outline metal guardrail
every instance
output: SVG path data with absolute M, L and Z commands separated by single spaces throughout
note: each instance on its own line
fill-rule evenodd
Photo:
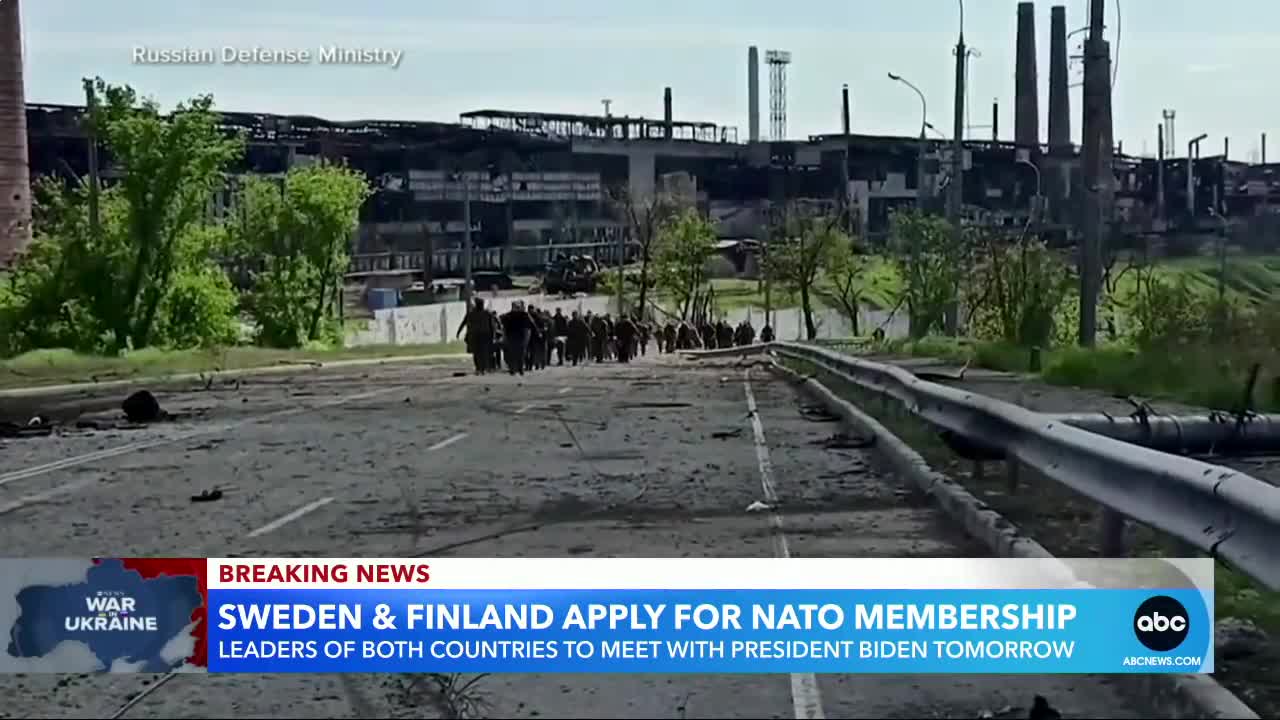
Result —
M 765 352 L 805 362 L 866 389 L 898 401 L 911 413 L 962 440 L 977 460 L 1013 459 L 1103 505 L 1104 554 L 1118 554 L 1125 517 L 1137 521 L 1177 538 L 1206 553 L 1221 558 L 1271 589 L 1280 589 L 1280 563 L 1274 559 L 1275 548 L 1280 546 L 1280 488 L 1235 470 L 1142 447 L 1077 428 L 1062 419 L 979 394 L 923 380 L 901 367 L 867 361 L 815 346 L 790 341 L 695 353 L 701 357 L 724 357 Z

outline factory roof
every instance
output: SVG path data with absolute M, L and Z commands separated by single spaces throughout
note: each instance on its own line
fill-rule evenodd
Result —
M 377 145 L 429 146 L 442 149 L 459 148 L 470 149 L 477 146 L 563 147 L 567 143 L 553 138 L 532 136 L 526 133 L 484 130 L 459 124 L 427 121 L 371 120 L 331 120 L 308 115 L 279 115 L 266 113 L 219 111 L 221 126 L 229 132 L 242 131 L 250 143 L 304 143 L 317 140 L 344 142 L 367 142 Z M 69 137 L 84 137 L 79 119 L 85 110 L 83 105 L 27 104 L 29 131 L 33 134 Z
M 517 111 L 494 109 L 482 109 L 461 113 L 460 118 L 465 125 L 479 129 L 496 129 L 535 134 L 627 140 L 664 138 L 668 124 L 665 120 L 621 115 L 590 115 Z M 713 122 L 673 120 L 669 124 L 673 140 L 708 142 L 737 142 L 737 128 L 719 125 Z

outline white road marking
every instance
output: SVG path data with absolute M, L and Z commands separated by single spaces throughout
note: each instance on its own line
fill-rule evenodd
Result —
M 225 433 L 240 427 L 278 418 L 331 407 L 354 401 L 368 399 L 404 389 L 401 385 L 331 399 L 315 404 L 278 410 L 262 415 L 222 424 L 131 443 L 62 459 L 45 464 L 0 474 L 0 486 L 63 469 L 122 455 L 132 452 L 204 436 Z
M 247 534 L 246 538 L 252 539 L 274 531 L 334 501 L 336 497 L 330 496 L 318 500 L 303 506 Z M 465 432 L 456 434 L 427 447 L 425 451 L 430 452 L 445 448 L 466 438 L 470 434 Z
M 318 509 L 334 501 L 335 497 L 325 497 L 303 506 L 255 530 L 247 534 L 245 538 L 255 538 L 273 531 Z
M 743 371 L 743 386 L 753 431 L 753 438 L 765 502 L 775 509 L 770 513 L 770 522 L 774 529 L 774 553 L 781 558 L 789 558 L 790 554 L 780 514 L 776 510 L 777 498 L 773 477 L 772 465 L 762 423 L 750 381 L 750 367 Z M 790 676 L 795 718 L 799 720 L 824 720 L 825 714 L 822 705 L 820 691 L 814 673 L 795 673 Z
M 563 395 L 569 393 L 574 389 L 570 386 L 566 386 L 558 390 L 558 394 Z
M 435 451 L 446 447 L 462 440 L 468 437 L 468 433 L 460 433 L 440 441 L 428 447 L 426 451 Z

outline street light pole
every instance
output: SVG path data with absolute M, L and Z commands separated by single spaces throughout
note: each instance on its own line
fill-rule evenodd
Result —
M 1028 165 L 1034 171 L 1036 179 L 1036 185 L 1035 194 L 1032 201 L 1032 217 L 1037 217 L 1041 206 L 1042 180 L 1039 168 L 1029 159 L 1028 154 L 1024 154 L 1023 151 L 1019 151 L 1016 163 Z
M 961 214 L 963 199 L 963 148 L 965 95 L 965 69 L 967 52 L 964 39 L 964 9 L 963 0 L 958 0 L 960 15 L 960 27 L 955 52 L 956 60 L 952 171 L 952 175 L 949 187 L 948 218 L 951 225 L 955 250 L 959 251 L 963 238 L 961 223 Z M 953 336 L 958 332 L 958 286 L 952 289 L 952 297 L 946 309 L 945 319 L 946 333 Z
M 1188 142 L 1187 165 L 1187 205 L 1189 220 L 1194 226 L 1195 220 L 1195 211 L 1196 205 L 1194 189 L 1194 156 L 1201 141 L 1208 137 L 1203 133 Z
M 463 186 L 464 206 L 463 210 L 464 218 L 463 259 L 464 283 L 462 294 L 463 301 L 469 306 L 472 299 L 472 258 L 473 254 L 472 237 L 472 221 L 471 192 L 469 179 L 465 171 L 459 173 Z
M 922 112 L 919 139 L 919 148 L 917 165 L 918 185 L 917 204 L 920 209 L 924 209 L 926 193 L 925 157 L 927 149 L 927 139 L 926 130 L 929 126 L 927 119 L 927 100 L 919 88 L 901 76 L 891 72 L 887 75 L 892 81 L 899 82 L 905 85 L 915 92 L 920 99 Z

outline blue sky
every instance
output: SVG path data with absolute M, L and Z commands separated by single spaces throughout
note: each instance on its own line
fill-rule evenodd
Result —
M 920 102 L 908 89 L 886 79 L 891 70 L 913 81 L 928 97 L 930 122 L 949 133 L 952 102 L 952 54 L 959 14 L 956 0 L 654 0 L 610 3 L 599 0 L 256 0 L 23 0 L 29 102 L 79 102 L 81 76 L 94 75 L 133 86 L 167 104 L 208 91 L 223 109 L 319 115 L 337 119 L 373 118 L 456 121 L 459 112 L 481 108 L 584 113 L 601 113 L 600 98 L 612 98 L 612 113 L 661 117 L 663 86 L 672 86 L 676 118 L 735 125 L 746 138 L 746 47 L 789 49 L 788 136 L 838 132 L 840 85 L 850 84 L 855 132 L 914 134 L 919 123 Z M 1162 108 L 1176 108 L 1179 145 L 1202 131 L 1211 134 L 1205 151 L 1220 152 L 1223 136 L 1231 136 L 1232 158 L 1250 159 L 1264 130 L 1273 138 L 1271 156 L 1280 158 L 1280 3 L 1275 0 L 1108 0 L 1109 36 L 1115 51 L 1117 6 L 1121 12 L 1115 126 L 1127 152 L 1153 151 Z M 1001 136 L 1012 135 L 1013 63 L 1016 0 L 968 0 L 965 39 L 982 54 L 971 61 L 971 122 L 989 126 L 992 99 L 999 98 Z M 404 51 L 401 66 L 145 66 L 131 63 L 133 46 L 309 48 L 331 45 Z M 1036 3 L 1043 139 L 1047 131 L 1048 26 L 1050 1 Z M 1089 0 L 1059 0 L 1067 6 L 1069 27 L 1085 25 Z M 762 129 L 768 130 L 767 73 L 762 66 Z M 1072 133 L 1079 138 L 1079 88 L 1072 94 Z M 989 137 L 989 128 L 974 128 L 974 136 Z

